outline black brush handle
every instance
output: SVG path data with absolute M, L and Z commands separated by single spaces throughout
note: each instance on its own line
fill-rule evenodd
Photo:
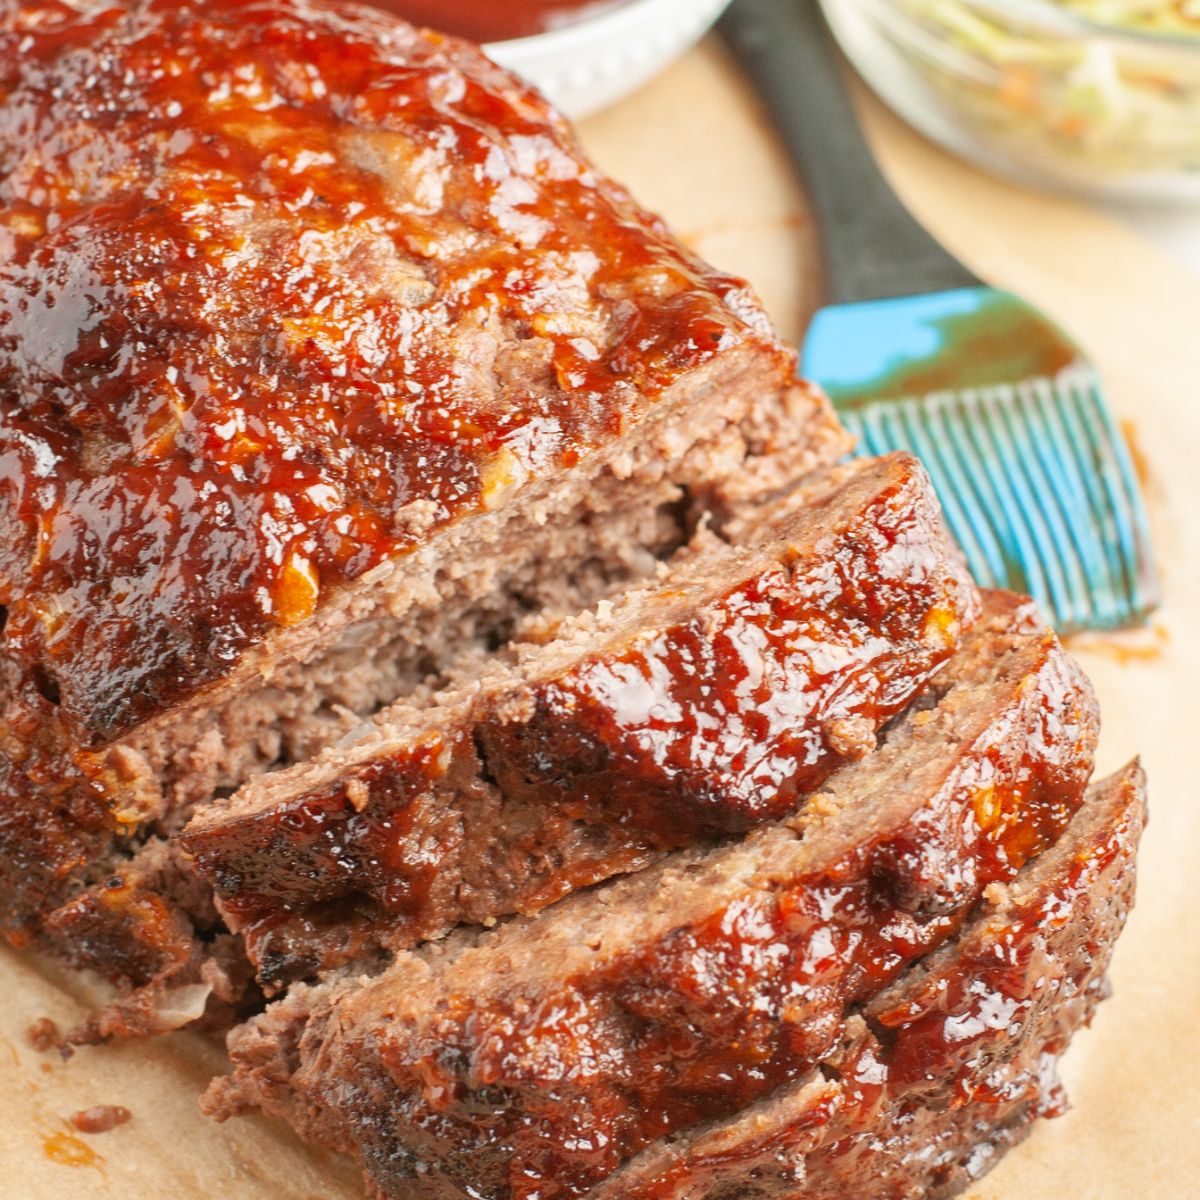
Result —
M 817 0 L 736 0 L 721 21 L 721 32 L 766 103 L 786 147 L 803 176 L 822 231 L 830 304 L 879 299 L 979 285 L 979 279 L 940 245 L 909 213 L 884 177 L 865 138 L 845 87 L 835 45 Z

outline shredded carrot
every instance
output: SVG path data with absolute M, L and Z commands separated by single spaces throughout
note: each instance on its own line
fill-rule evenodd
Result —
M 1026 112 L 1034 110 L 1037 105 L 1038 80 L 1034 71 L 1027 67 L 1011 67 L 1005 71 L 999 90 L 999 97 L 1004 104 L 1015 111 Z
M 1057 126 L 1060 133 L 1071 138 L 1078 138 L 1083 136 L 1087 129 L 1088 123 L 1085 117 L 1078 113 L 1064 113 L 1057 119 Z

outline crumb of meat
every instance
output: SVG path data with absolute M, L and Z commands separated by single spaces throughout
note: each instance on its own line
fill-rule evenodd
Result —
M 369 799 L 369 790 L 365 782 L 359 778 L 352 778 L 347 781 L 345 789 L 347 799 L 353 809 L 360 813 L 364 811 Z
M 834 796 L 828 793 L 820 792 L 810 796 L 801 815 L 801 818 L 832 818 L 839 810 L 839 806 Z
M 32 1023 L 26 1031 L 26 1037 L 32 1047 L 41 1054 L 63 1047 L 63 1039 L 60 1029 L 52 1019 L 44 1017 Z
M 75 1129 L 86 1134 L 95 1134 L 104 1133 L 129 1121 L 132 1115 L 126 1107 L 117 1105 L 99 1105 L 76 1112 L 70 1118 L 70 1122 Z
M 875 724 L 870 718 L 863 716 L 847 716 L 828 721 L 824 731 L 826 741 L 830 748 L 838 754 L 852 761 L 858 761 L 874 750 L 877 744 Z

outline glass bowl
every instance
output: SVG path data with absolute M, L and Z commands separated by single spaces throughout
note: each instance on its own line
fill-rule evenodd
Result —
M 1200 204 L 1200 37 L 1103 25 L 1050 0 L 824 0 L 825 13 L 844 51 L 879 95 L 921 132 L 980 165 L 1027 182 L 1109 199 L 1172 204 Z

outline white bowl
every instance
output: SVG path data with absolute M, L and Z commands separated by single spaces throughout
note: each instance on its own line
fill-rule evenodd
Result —
M 607 106 L 646 83 L 697 42 L 717 19 L 730 0 L 634 0 L 579 24 L 533 36 L 488 44 L 484 49 L 497 62 L 528 79 L 568 117 L 578 119 Z

